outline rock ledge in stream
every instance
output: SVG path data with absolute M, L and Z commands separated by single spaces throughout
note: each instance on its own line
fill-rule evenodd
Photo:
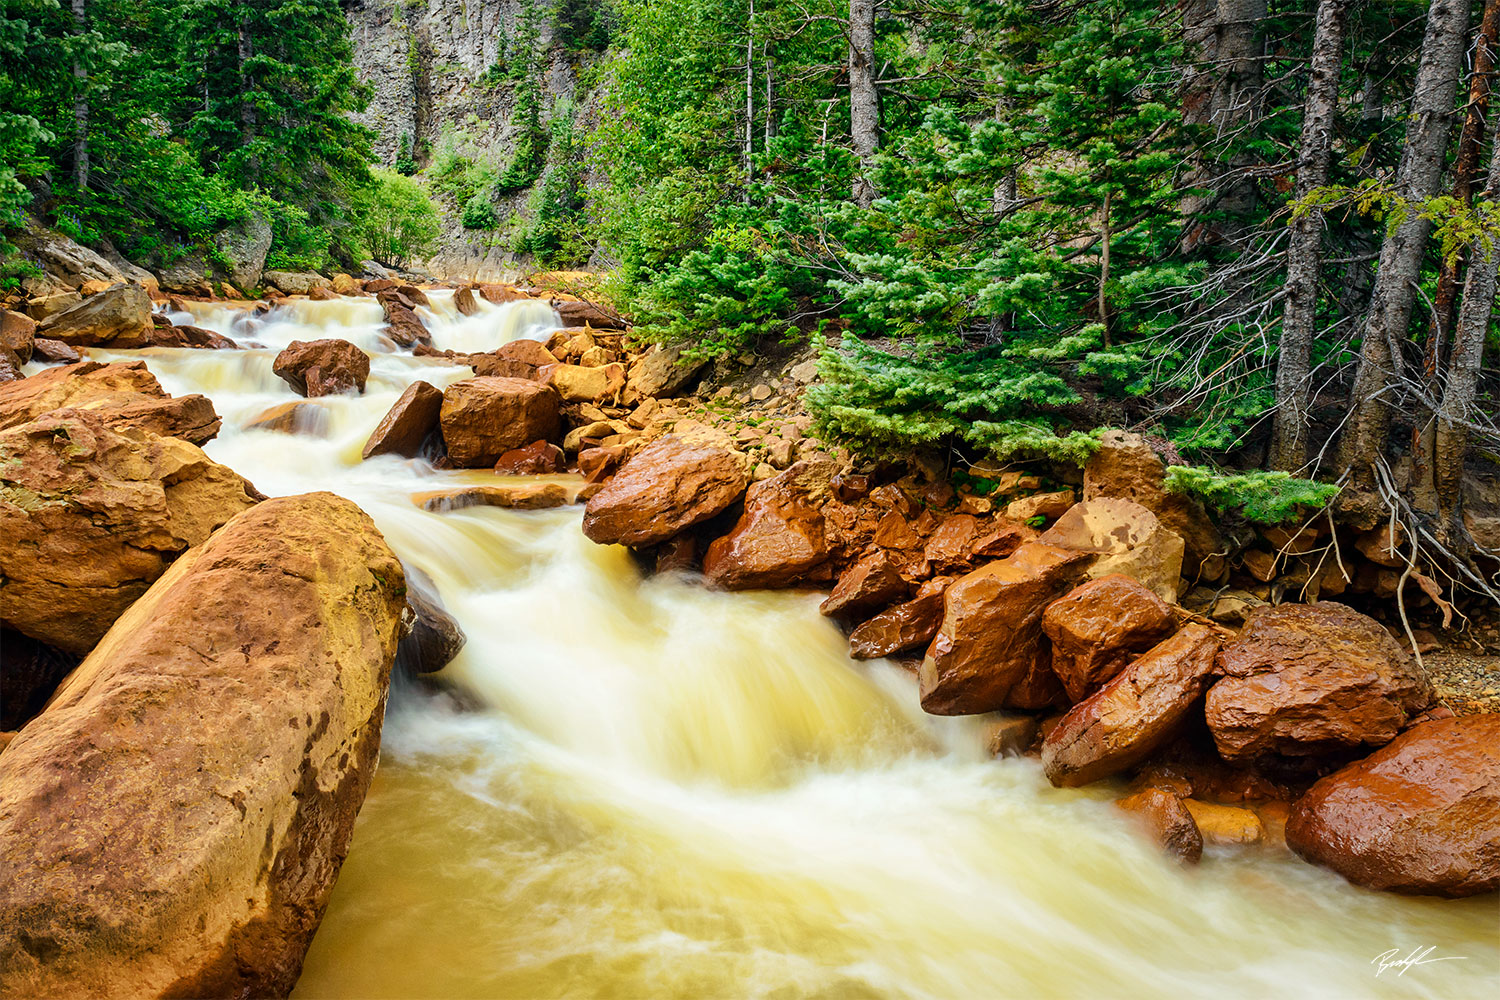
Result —
M 403 570 L 370 519 L 349 501 L 320 493 L 267 501 L 230 522 L 207 543 L 189 552 L 130 609 L 59 690 L 51 706 L 22 730 L 0 759 L 0 994 L 6 997 L 255 997 L 288 995 L 327 903 L 375 765 L 389 677 L 405 601 Z
M 87 361 L 42 371 L 20 382 L 0 387 L 0 429 L 17 426 L 63 409 L 77 408 L 99 414 L 106 424 L 116 430 L 137 428 L 202 444 L 216 436 L 221 424 L 210 400 L 199 394 L 170 397 L 141 360 L 108 364 Z

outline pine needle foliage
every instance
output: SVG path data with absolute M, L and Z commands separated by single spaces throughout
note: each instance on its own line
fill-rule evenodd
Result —
M 1273 526 L 1300 519 L 1309 512 L 1324 508 L 1340 491 L 1338 486 L 1294 477 L 1283 471 L 1256 471 L 1240 473 L 1222 473 L 1206 467 L 1174 466 L 1167 469 L 1165 484 L 1168 491 L 1197 497 L 1222 514 L 1235 513 L 1253 523 Z

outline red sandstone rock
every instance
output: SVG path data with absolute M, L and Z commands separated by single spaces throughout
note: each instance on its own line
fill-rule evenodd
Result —
M 1140 657 L 1095 694 L 1072 708 L 1042 744 L 1043 769 L 1052 784 L 1062 787 L 1082 785 L 1120 772 L 1139 763 L 1177 735 L 1209 683 L 1220 640 L 1208 627 L 1192 624 Z
M 1375 889 L 1456 897 L 1495 891 L 1500 885 L 1500 714 L 1485 714 L 1428 722 L 1412 728 L 1375 753 L 1318 781 L 1293 807 L 1286 826 L 1286 843 L 1310 862 L 1330 867 L 1351 881 Z
M 945 519 L 928 539 L 922 553 L 934 572 L 941 573 L 963 572 L 972 567 L 974 544 L 981 536 L 979 519 L 969 514 L 958 514 Z
M 783 587 L 824 580 L 831 575 L 828 563 L 831 551 L 821 507 L 832 496 L 828 484 L 834 467 L 831 462 L 800 461 L 775 477 L 754 484 L 745 496 L 745 511 L 730 533 L 711 542 L 704 556 L 703 572 L 711 583 L 730 590 Z
M 1087 569 L 1089 556 L 1038 542 L 1028 542 L 1006 559 L 988 564 L 958 579 L 945 593 L 943 622 L 925 657 L 920 672 L 922 708 L 928 712 L 941 715 L 974 714 L 1001 709 L 1013 687 L 1027 678 L 1033 667 L 1050 655 L 1039 624 L 1045 607 L 1072 587 Z
M 856 659 L 870 659 L 891 656 L 927 645 L 937 633 L 943 619 L 943 594 L 952 581 L 951 577 L 936 577 L 924 582 L 911 600 L 887 609 L 854 629 L 850 635 L 850 655 Z
M 455 383 L 446 389 L 440 412 L 440 423 L 449 458 L 458 467 L 492 467 L 504 453 L 537 440 L 555 439 L 561 431 L 560 402 L 552 389 L 528 380 L 502 377 L 477 377 Z
M 454 291 L 453 302 L 456 309 L 463 316 L 473 316 L 479 311 L 475 300 L 473 287 L 466 286 Z
M 1227 760 L 1242 761 L 1272 755 L 1303 757 L 1384 745 L 1435 698 L 1426 675 L 1401 645 L 1375 621 L 1335 602 L 1321 602 L 1311 605 L 1289 604 L 1257 610 L 1238 637 L 1226 644 L 1219 655 L 1219 670 L 1225 675 L 1209 692 L 1205 713 L 1219 751 Z
M 370 370 L 370 358 L 349 341 L 331 338 L 314 341 L 294 341 L 279 353 L 273 363 L 273 372 L 301 395 L 309 398 L 352 391 L 362 393 Z
M 1190 811 L 1176 795 L 1158 788 L 1149 788 L 1116 801 L 1117 807 L 1140 817 L 1154 838 L 1167 853 L 1186 863 L 1197 863 L 1201 858 L 1203 847 L 1203 837 Z
M 685 529 L 707 520 L 724 511 L 742 496 L 749 481 L 740 458 L 723 448 L 690 445 L 673 435 L 660 439 L 637 452 L 601 490 L 587 502 L 583 524 L 584 535 L 597 542 L 642 547 L 666 541 Z
M 834 589 L 820 607 L 821 612 L 828 616 L 854 613 L 888 605 L 906 596 L 909 587 L 888 553 L 882 549 L 878 549 L 852 565 L 841 574 Z
M 85 362 L 46 370 L 26 379 L 0 388 L 0 429 L 18 426 L 57 411 L 79 409 L 98 414 L 106 425 L 117 430 L 137 428 L 202 444 L 216 436 L 221 423 L 209 399 L 200 395 L 168 396 L 142 360 L 107 364 Z
M 1121 575 L 1110 575 L 1084 584 L 1049 606 L 1042 617 L 1042 628 L 1053 644 L 1052 668 L 1071 700 L 1076 702 L 1099 685 L 1116 675 L 1133 657 L 1171 635 L 1177 624 L 1171 607 L 1137 581 Z
M 363 459 L 389 454 L 411 457 L 417 456 L 427 436 L 438 428 L 443 395 L 441 391 L 426 382 L 418 380 L 413 382 L 402 394 L 374 430 L 363 449 Z
M 538 440 L 521 448 L 513 449 L 500 456 L 494 467 L 496 473 L 504 475 L 539 475 L 559 472 L 563 467 L 565 458 L 561 448 L 545 440 Z

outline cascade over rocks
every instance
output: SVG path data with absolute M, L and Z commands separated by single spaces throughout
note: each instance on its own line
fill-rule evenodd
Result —
M 1305 757 L 1383 746 L 1436 698 L 1427 676 L 1401 644 L 1373 620 L 1341 604 L 1325 601 L 1310 605 L 1288 604 L 1260 609 L 1220 652 L 1218 668 L 1225 676 L 1209 690 L 1205 714 L 1219 752 L 1230 762 L 1270 756 Z
M 1176 631 L 1176 618 L 1169 605 L 1135 580 L 1121 575 L 1108 575 L 1082 585 L 1048 606 L 1041 620 L 1043 630 L 1053 644 L 1051 666 L 1072 701 L 1079 701 L 1090 691 L 1118 673 L 1134 655 L 1145 651 Z
M 168 396 L 142 360 L 107 364 L 89 361 L 46 370 L 0 390 L 0 429 L 18 426 L 59 410 L 84 411 L 98 415 L 106 425 L 119 431 L 134 428 L 183 439 L 200 445 L 216 436 L 221 423 L 208 398 L 196 394 L 177 397 Z
M 402 568 L 367 515 L 346 499 L 318 493 L 267 501 L 230 522 L 210 540 L 187 554 L 124 616 L 60 689 L 53 703 L 0 753 L 0 915 L 0 981 L 7 996 L 286 996 L 293 987 L 347 851 L 353 823 L 375 768 L 389 676 L 406 596 Z
M 1357 884 L 1380 890 L 1457 897 L 1495 891 L 1500 885 L 1500 714 L 1485 714 L 1426 722 L 1412 728 L 1366 758 L 1321 779 L 1293 805 L 1286 827 L 1286 842 L 1298 854 L 1313 863 L 1327 866 Z
M 735 590 L 783 587 L 832 576 L 828 562 L 833 551 L 821 507 L 832 496 L 829 481 L 836 468 L 830 461 L 803 460 L 774 477 L 754 484 L 746 494 L 744 512 L 731 531 L 710 544 L 703 559 L 703 571 L 709 582 L 721 588 Z
M 411 383 L 381 420 L 364 446 L 362 457 L 367 459 L 380 455 L 392 454 L 410 458 L 418 455 L 427 436 L 438 429 L 443 393 L 427 382 L 419 380 Z
M 1040 624 L 1045 607 L 1072 587 L 1088 569 L 1089 555 L 1033 540 L 1023 544 L 1009 557 L 987 564 L 958 579 L 945 592 L 943 621 L 920 669 L 921 705 L 927 713 L 943 715 L 975 714 L 1002 709 L 1012 688 L 1026 680 L 1034 668 L 1049 670 L 1049 651 Z
M 607 484 L 587 502 L 582 529 L 585 536 L 598 543 L 643 547 L 660 543 L 723 512 L 743 496 L 749 481 L 742 460 L 727 449 L 690 443 L 672 434 L 649 444 L 633 455 Z
M 1125 770 L 1141 762 L 1176 737 L 1210 681 L 1220 640 L 1211 628 L 1191 623 L 1176 635 L 1155 646 L 1090 697 L 1074 706 L 1042 742 L 1042 765 L 1048 779 L 1058 787 L 1080 786 Z
M 370 358 L 355 345 L 345 340 L 331 338 L 313 341 L 293 341 L 277 355 L 273 363 L 273 372 L 301 395 L 310 398 L 353 391 L 363 393 L 370 369 Z
M 468 468 L 493 467 L 503 454 L 537 440 L 553 440 L 561 431 L 560 401 L 554 389 L 526 379 L 482 376 L 453 383 L 445 390 L 440 411 L 440 423 L 449 458 L 456 466 Z
M 86 298 L 77 304 L 43 319 L 37 327 L 36 335 L 76 346 L 101 346 L 113 348 L 138 348 L 150 344 L 152 328 L 150 297 L 145 288 L 134 283 L 119 283 Z
M 117 619 L 183 551 L 206 540 L 213 531 L 262 498 L 250 484 L 188 442 L 139 428 L 112 427 L 104 414 L 83 410 L 63 410 L 0 432 L 0 623 L 68 652 L 86 654 Z

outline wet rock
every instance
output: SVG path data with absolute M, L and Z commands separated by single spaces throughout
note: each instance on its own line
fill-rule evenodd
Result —
M 1028 542 L 1006 559 L 984 565 L 954 582 L 945 593 L 943 622 L 925 657 L 920 672 L 921 705 L 926 712 L 943 715 L 974 714 L 1001 709 L 1013 687 L 1027 678 L 1034 665 L 1046 662 L 1049 652 L 1039 623 L 1046 606 L 1070 589 L 1087 569 L 1088 555 L 1037 542 Z
M 560 403 L 555 390 L 528 380 L 502 377 L 477 377 L 452 384 L 445 393 L 440 413 L 440 421 L 449 459 L 458 467 L 493 467 L 502 454 L 537 440 L 553 440 L 561 430 Z
M 288 295 L 308 295 L 317 287 L 331 288 L 331 282 L 319 274 L 312 272 L 296 272 L 273 270 L 265 270 L 262 275 L 262 280 Z
M 183 440 L 135 428 L 113 429 L 102 414 L 68 409 L 0 432 L 0 623 L 71 653 L 86 653 L 131 603 L 188 547 L 203 542 L 216 529 L 258 501 L 259 494 L 232 470 L 211 461 L 199 448 Z
M 691 526 L 702 523 L 724 511 L 744 495 L 748 480 L 742 460 L 727 449 L 692 445 L 673 435 L 659 439 L 637 452 L 587 504 L 582 532 L 595 542 L 643 547 L 664 542 Z
M 24 375 L 21 370 L 21 364 L 10 351 L 0 350 L 0 384 L 15 382 L 24 379 Z
M 889 608 L 855 628 L 850 634 L 850 655 L 856 659 L 871 659 L 895 655 L 926 646 L 937 633 L 943 618 L 943 594 L 952 581 L 952 577 L 935 577 L 924 582 L 912 599 Z
M 17 736 L 0 758 L 0 867 L 12 876 L 0 881 L 0 979 L 15 996 L 286 996 L 292 989 L 346 853 L 355 818 L 375 768 L 388 680 L 406 595 L 401 567 L 370 520 L 349 501 L 324 493 L 268 501 L 232 521 L 211 540 L 188 553 L 135 605 L 64 684 L 52 705 Z
M 207 329 L 191 325 L 172 326 L 175 336 L 182 341 L 182 346 L 199 349 L 238 350 L 240 346 L 232 339 Z
M 20 313 L 8 310 L 0 310 L 0 353 L 10 352 L 21 365 L 30 361 L 33 355 L 36 327 L 36 323 L 32 318 Z
M 411 308 L 398 302 L 389 301 L 383 303 L 386 325 L 383 331 L 397 346 L 406 347 L 429 343 L 430 335 L 421 319 Z
M 1136 655 L 1147 650 L 1176 631 L 1176 618 L 1170 606 L 1135 580 L 1121 575 L 1109 575 L 1086 583 L 1049 605 L 1042 618 L 1042 629 L 1052 643 L 1052 669 L 1074 703 L 1118 673 Z
M 980 536 L 980 523 L 975 516 L 964 514 L 957 514 L 945 519 L 926 541 L 923 556 L 934 572 L 943 573 L 963 572 L 972 567 L 974 544 Z
M 885 550 L 879 549 L 856 562 L 842 573 L 829 597 L 822 602 L 820 609 L 825 616 L 852 614 L 888 605 L 905 597 L 909 591 L 909 585 L 902 577 L 898 567 Z
M 1219 670 L 1225 675 L 1208 693 L 1206 716 L 1218 750 L 1227 760 L 1240 761 L 1273 755 L 1305 757 L 1383 746 L 1436 697 L 1426 676 L 1407 651 L 1375 621 L 1338 603 L 1321 602 L 1310 605 L 1289 604 L 1257 610 L 1238 637 L 1226 644 L 1219 655 Z
M 1190 496 L 1166 492 L 1164 485 L 1165 465 L 1142 436 L 1118 430 L 1106 430 L 1101 438 L 1101 445 L 1085 466 L 1084 502 L 1106 497 L 1135 501 L 1155 514 L 1165 528 L 1184 541 L 1183 571 L 1191 578 L 1196 576 L 1204 580 L 1219 580 L 1227 568 L 1222 552 L 1225 547 L 1222 537 L 1200 503 Z
M 313 301 L 328 301 L 335 300 L 340 297 L 333 288 L 325 286 L 319 285 L 313 287 L 308 293 L 308 298 Z
M 477 506 L 489 506 L 517 509 L 547 509 L 569 504 L 571 497 L 568 489 L 563 483 L 530 483 L 456 487 L 415 494 L 412 500 L 424 509 L 433 512 L 446 512 Z
M 640 396 L 662 398 L 675 396 L 690 386 L 707 361 L 682 361 L 683 347 L 663 347 L 658 345 L 639 358 L 628 370 L 627 387 Z
M 589 447 L 578 453 L 578 470 L 589 483 L 603 483 L 632 455 L 632 449 L 625 445 Z
M 1187 806 L 1175 795 L 1160 788 L 1149 788 L 1116 801 L 1116 807 L 1140 817 L 1153 837 L 1166 853 L 1188 864 L 1196 863 L 1201 859 L 1204 843 L 1204 838 Z
M 1427 722 L 1412 728 L 1372 755 L 1320 780 L 1294 804 L 1285 831 L 1288 847 L 1309 861 L 1329 867 L 1356 884 L 1380 890 L 1457 897 L 1495 891 L 1500 885 L 1500 714 L 1484 714 Z
M 1203 838 L 1207 843 L 1220 846 L 1247 846 L 1261 843 L 1265 835 L 1263 823 L 1255 812 L 1246 808 L 1186 799 L 1183 803 L 1191 814 Z
M 411 621 L 410 631 L 399 641 L 395 661 L 396 669 L 407 676 L 435 673 L 441 670 L 458 655 L 466 644 L 466 636 L 458 622 L 447 611 L 431 586 L 419 589 L 414 586 L 408 591 L 407 600 Z M 408 570 L 408 581 L 412 579 L 412 571 Z
M 998 713 L 986 720 L 982 731 L 986 749 L 992 757 L 1017 756 L 1024 755 L 1034 744 L 1039 733 L 1039 720 L 1033 715 L 1007 715 Z
M 527 293 L 519 290 L 512 285 L 493 283 L 486 283 L 479 286 L 480 295 L 487 301 L 493 304 L 501 304 L 532 298 Z
M 603 305 L 579 301 L 560 301 L 554 300 L 552 304 L 564 326 L 570 327 L 587 325 L 597 329 L 625 329 L 627 325 L 625 320 L 611 308 Z
M 80 409 L 97 414 L 107 425 L 118 430 L 137 428 L 201 444 L 215 437 L 221 425 L 209 399 L 200 395 L 169 397 L 141 360 L 108 364 L 86 362 L 46 370 L 19 382 L 0 388 L 0 429 L 19 426 L 56 411 Z
M 373 431 L 362 451 L 363 459 L 390 454 L 408 457 L 416 457 L 430 434 L 438 430 L 443 393 L 427 382 L 418 380 L 409 385 Z
M 475 315 L 479 308 L 475 300 L 474 289 L 468 285 L 456 290 L 453 297 L 453 303 L 459 314 L 466 317 Z
M 754 484 L 746 494 L 744 513 L 728 534 L 712 541 L 704 555 L 703 570 L 705 577 L 716 586 L 732 590 L 788 587 L 796 584 L 827 580 L 832 575 L 827 564 L 831 551 L 821 507 L 832 494 L 828 483 L 834 468 L 831 462 L 802 461 L 772 478 Z
M 325 435 L 329 425 L 328 411 L 320 404 L 303 401 L 276 404 L 263 411 L 245 425 L 244 430 L 258 430 L 289 434 L 301 434 L 320 437 Z
M 333 290 L 341 296 L 360 296 L 363 292 L 360 282 L 347 273 L 340 272 L 332 275 L 331 282 Z M 256 283 L 252 282 L 251 286 Z
M 63 311 L 47 317 L 38 324 L 36 335 L 76 346 L 103 346 L 113 348 L 135 348 L 147 345 L 151 338 L 151 301 L 146 289 L 137 284 L 119 283 L 98 294 L 89 297 Z
M 1220 638 L 1208 627 L 1192 624 L 1147 652 L 1090 697 L 1073 707 L 1043 741 L 1042 764 L 1049 781 L 1060 787 L 1079 786 L 1118 773 L 1143 761 L 1178 735 L 1210 681 Z
M 11 629 L 0 629 L 0 731 L 15 731 L 38 714 L 60 682 L 78 665 L 80 657 L 55 648 Z
M 1043 541 L 1062 547 L 1093 554 L 1095 558 L 1089 570 L 1090 577 L 1096 578 L 1112 574 L 1121 574 L 1137 580 L 1168 603 L 1175 600 L 1182 569 L 1183 540 L 1165 528 L 1151 511 L 1133 501 L 1101 497 L 1071 506 L 1041 537 Z
M 370 358 L 351 342 L 331 338 L 313 341 L 293 341 L 277 355 L 273 363 L 273 372 L 301 395 L 309 398 L 349 392 L 363 393 L 370 369 Z
M 537 440 L 521 448 L 513 449 L 500 456 L 494 467 L 496 473 L 504 475 L 538 475 L 560 472 L 565 464 L 565 457 L 561 448 L 545 440 Z
M 84 356 L 83 352 L 76 348 L 59 341 L 40 337 L 33 340 L 34 358 L 38 360 L 59 363 L 72 363 L 82 360 Z

